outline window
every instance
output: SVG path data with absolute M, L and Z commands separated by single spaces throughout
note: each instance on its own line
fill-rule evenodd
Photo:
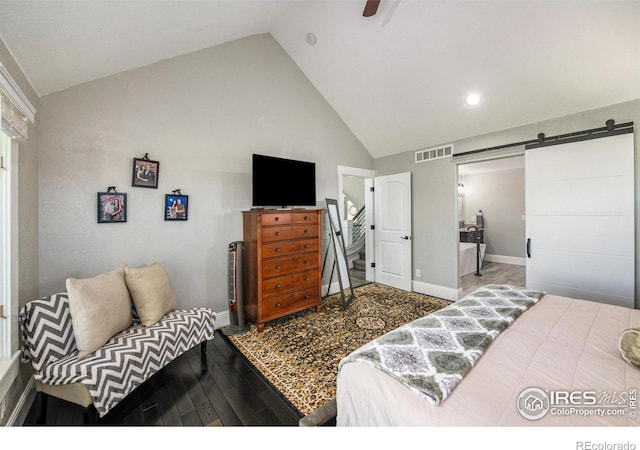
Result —
M 11 176 L 9 171 L 11 151 L 11 140 L 4 132 L 0 132 L 0 257 L 0 306 L 2 310 L 2 316 L 10 316 L 11 294 L 12 287 L 11 278 L 11 267 L 12 259 L 11 236 L 12 231 L 11 222 L 11 199 L 12 195 Z M 0 317 L 0 358 L 7 358 L 11 356 L 11 327 L 9 321 L 4 317 Z
M 6 67 L 0 62 L 0 114 L 1 120 L 0 145 L 0 304 L 4 318 L 0 318 L 0 382 L 3 376 L 2 365 L 5 359 L 18 350 L 17 324 L 18 288 L 18 259 L 17 254 L 18 230 L 17 221 L 18 201 L 18 159 L 17 142 L 25 142 L 28 138 L 28 124 L 34 122 L 36 110 L 9 73 Z

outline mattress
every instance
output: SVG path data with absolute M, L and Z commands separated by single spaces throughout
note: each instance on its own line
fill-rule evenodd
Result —
M 635 396 L 640 385 L 640 370 L 625 362 L 619 354 L 618 343 L 621 332 L 628 328 L 640 326 L 640 311 L 616 306 L 546 294 L 538 303 L 523 314 L 508 328 L 499 335 L 472 369 L 446 400 L 438 406 L 419 396 L 384 372 L 371 365 L 355 362 L 343 365 L 337 376 L 337 426 L 638 426 L 640 421 L 636 416 Z M 538 400 L 546 395 L 547 403 L 540 409 L 528 409 L 530 400 Z M 532 410 L 541 412 L 540 417 L 534 417 Z

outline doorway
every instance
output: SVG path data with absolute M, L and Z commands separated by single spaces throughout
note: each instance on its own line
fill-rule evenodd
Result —
M 412 291 L 411 265 L 412 259 L 411 224 L 411 172 L 376 177 L 374 170 L 338 166 L 339 193 L 339 203 L 349 269 L 353 288 L 374 281 L 408 291 Z M 362 208 L 358 208 L 357 198 L 363 192 L 364 204 Z M 349 186 L 353 186 L 353 193 L 349 192 Z M 361 262 L 353 262 L 364 260 L 364 272 Z
M 373 206 L 373 196 L 369 189 L 375 174 L 374 170 L 338 166 L 339 193 L 338 204 L 339 204 L 347 256 L 348 269 L 352 284 L 354 288 L 368 283 L 373 280 L 373 274 L 370 267 L 373 255 L 373 251 L 369 227 L 372 222 Z
M 520 155 L 484 161 L 467 163 L 458 165 L 458 275 L 458 284 L 459 298 L 486 284 L 507 284 L 526 287 L 525 250 L 525 168 L 524 156 Z

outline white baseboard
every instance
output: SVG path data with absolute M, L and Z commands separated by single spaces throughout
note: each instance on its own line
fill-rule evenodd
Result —
M 458 289 L 454 288 L 449 288 L 437 285 L 417 281 L 413 280 L 412 283 L 412 290 L 415 292 L 424 294 L 452 301 L 458 300 Z
M 17 378 L 19 370 L 20 358 L 20 352 L 15 352 L 11 358 L 4 358 L 0 360 L 0 403 L 4 402 L 6 396 L 15 379 Z
M 216 312 L 216 318 L 214 326 L 214 329 L 220 329 L 226 327 L 230 325 L 230 314 L 228 310 L 227 311 L 221 312 Z
M 526 260 L 522 257 L 515 257 L 489 254 L 485 254 L 484 259 L 485 261 L 492 262 L 515 265 L 524 266 L 526 265 Z

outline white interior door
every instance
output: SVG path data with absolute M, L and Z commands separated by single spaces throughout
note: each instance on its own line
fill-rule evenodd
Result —
M 616 136 L 529 150 L 525 154 L 527 255 L 526 262 L 527 287 L 565 296 L 630 307 L 634 308 L 634 276 L 635 272 L 634 239 L 634 158 L 633 133 Z
M 412 287 L 411 203 L 411 172 L 396 174 L 374 178 L 375 228 L 375 278 L 376 282 L 409 291 Z

